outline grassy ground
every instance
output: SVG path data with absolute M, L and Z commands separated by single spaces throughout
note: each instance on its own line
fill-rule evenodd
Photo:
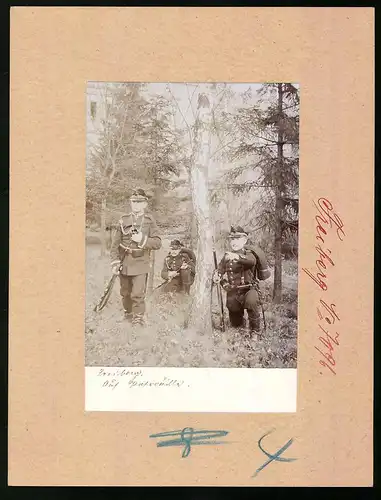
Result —
M 262 284 L 266 310 L 267 332 L 261 340 L 245 340 L 245 332 L 230 328 L 227 315 L 225 319 L 227 326 L 225 333 L 216 327 L 211 335 L 201 335 L 183 327 L 190 301 L 190 297 L 161 295 L 155 292 L 147 301 L 147 326 L 133 328 L 122 319 L 122 307 L 119 292 L 119 283 L 117 279 L 110 301 L 101 312 L 95 313 L 91 310 L 103 292 L 104 285 L 110 276 L 109 258 L 100 258 L 100 248 L 98 244 L 87 245 L 86 327 L 85 338 L 86 366 L 155 366 L 178 367 L 242 367 L 295 368 L 297 355 L 297 262 L 284 262 L 283 284 L 284 288 L 284 299 L 282 305 L 274 306 L 271 301 L 271 279 Z M 154 281 L 154 286 L 160 283 L 160 266 L 167 251 L 166 245 L 156 253 L 156 271 Z M 213 323 L 219 325 L 218 308 L 215 297 L 213 307 Z

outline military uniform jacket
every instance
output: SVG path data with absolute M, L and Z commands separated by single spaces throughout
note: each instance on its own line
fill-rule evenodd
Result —
M 126 253 L 123 263 L 121 274 L 131 276 L 149 273 L 150 263 L 150 251 L 159 249 L 162 243 L 159 235 L 159 231 L 154 218 L 151 214 L 146 213 L 139 217 L 135 217 L 133 212 L 122 216 L 114 235 L 110 251 L 112 265 L 120 263 L 125 253 Z M 142 232 L 143 236 L 140 244 L 131 240 L 132 232 L 133 228 Z
M 235 286 L 252 283 L 254 278 L 254 270 L 256 263 L 256 259 L 253 253 L 245 249 L 236 252 L 239 256 L 239 259 L 232 261 L 227 259 L 225 254 L 218 266 L 218 272 L 221 278 L 227 277 L 221 281 L 221 285 L 228 284 L 232 286 Z
M 240 256 L 238 260 L 231 261 L 223 257 L 218 266 L 218 272 L 221 278 L 225 275 L 227 278 L 221 281 L 221 285 L 227 284 L 234 286 L 253 283 L 255 279 L 263 280 L 268 278 L 270 275 L 264 255 L 262 251 L 256 247 L 246 247 L 236 253 Z
M 161 274 L 162 278 L 166 280 L 168 279 L 168 271 L 179 271 L 182 264 L 186 263 L 192 274 L 195 274 L 195 263 L 196 259 L 194 253 L 190 250 L 186 249 L 181 251 L 177 256 L 172 256 L 169 254 L 164 260 L 163 268 Z

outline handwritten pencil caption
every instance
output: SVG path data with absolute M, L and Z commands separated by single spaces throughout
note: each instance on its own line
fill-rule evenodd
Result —
M 315 247 L 317 254 L 314 269 L 301 268 L 307 275 L 318 287 L 320 291 L 327 292 L 329 288 L 328 283 L 328 269 L 335 266 L 331 249 L 327 248 L 326 239 L 330 230 L 342 242 L 345 236 L 343 221 L 337 213 L 331 201 L 326 198 L 320 198 L 313 204 L 317 210 L 315 217 L 316 224 L 316 230 L 315 239 L 319 242 Z M 341 321 L 334 302 L 320 298 L 316 308 L 318 321 L 319 337 L 318 336 L 319 345 L 314 347 L 320 354 L 319 364 L 328 370 L 336 376 L 336 361 L 334 355 L 335 347 L 339 346 L 339 333 L 336 329 L 336 322 Z
M 158 439 L 156 446 L 159 448 L 177 446 L 183 447 L 181 458 L 187 458 L 191 452 L 192 445 L 208 445 L 229 444 L 229 441 L 217 440 L 214 438 L 221 438 L 228 435 L 230 431 L 222 430 L 196 430 L 191 427 L 185 427 L 184 429 L 153 434 L 148 437 Z M 293 438 L 289 439 L 283 446 L 276 451 L 271 453 L 265 450 L 261 442 L 276 429 L 272 429 L 264 434 L 257 442 L 258 447 L 268 459 L 258 467 L 252 477 L 254 478 L 265 468 L 273 462 L 294 462 L 296 458 L 283 457 L 284 452 L 293 444 Z
M 163 376 L 157 379 L 151 379 L 144 376 L 143 371 L 139 369 L 135 370 L 122 369 L 118 370 L 106 370 L 102 368 L 97 373 L 97 377 L 99 377 L 102 388 L 114 390 L 119 386 L 129 388 L 127 389 L 142 388 L 179 388 L 186 384 L 184 380 L 170 378 L 170 377 Z

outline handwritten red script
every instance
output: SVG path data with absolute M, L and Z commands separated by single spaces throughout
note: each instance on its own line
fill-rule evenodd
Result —
M 326 241 L 329 231 L 333 231 L 339 240 L 343 241 L 345 234 L 343 229 L 344 225 L 341 219 L 336 212 L 331 202 L 325 198 L 320 198 L 314 204 L 317 210 L 317 215 L 315 216 L 316 226 L 316 233 L 315 237 L 318 243 L 315 247 L 317 254 L 314 269 L 301 268 L 322 292 L 328 291 L 328 272 L 329 268 L 335 266 L 331 250 L 327 248 Z M 320 299 L 317 309 L 317 315 L 319 319 L 318 327 L 320 331 L 318 339 L 320 343 L 315 348 L 323 358 L 319 360 L 319 364 L 328 369 L 336 376 L 335 368 L 336 362 L 334 355 L 334 350 L 339 344 L 339 334 L 336 330 L 335 323 L 341 320 L 336 310 L 336 304 Z

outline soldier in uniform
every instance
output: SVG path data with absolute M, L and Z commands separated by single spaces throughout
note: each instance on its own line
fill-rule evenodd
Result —
M 131 206 L 131 212 L 121 217 L 118 227 L 114 235 L 110 251 L 112 269 L 115 274 L 119 274 L 121 288 L 120 292 L 123 300 L 124 316 L 134 324 L 143 324 L 145 309 L 145 294 L 150 262 L 150 251 L 159 249 L 162 243 L 154 217 L 150 214 L 145 212 L 148 204 L 148 197 L 143 189 L 136 189 L 130 198 Z M 121 271 L 119 272 L 120 263 L 124 257 Z
M 265 257 L 262 251 L 258 248 L 247 245 L 248 233 L 244 231 L 242 227 L 232 227 L 228 237 L 231 251 L 226 252 L 224 256 L 220 262 L 213 278 L 214 283 L 220 283 L 227 293 L 226 305 L 229 312 L 229 316 L 230 322 L 233 327 L 240 327 L 244 326 L 244 311 L 247 310 L 248 319 L 250 332 L 260 334 L 260 305 L 258 292 L 255 285 L 257 279 L 263 280 L 268 278 L 270 274 Z
M 164 262 L 161 275 L 164 280 L 169 280 L 167 284 L 164 287 L 164 292 L 182 292 L 189 294 L 191 285 L 194 283 L 195 271 L 196 257 L 192 250 L 185 248 L 179 240 L 172 240 L 170 244 L 170 251 Z

